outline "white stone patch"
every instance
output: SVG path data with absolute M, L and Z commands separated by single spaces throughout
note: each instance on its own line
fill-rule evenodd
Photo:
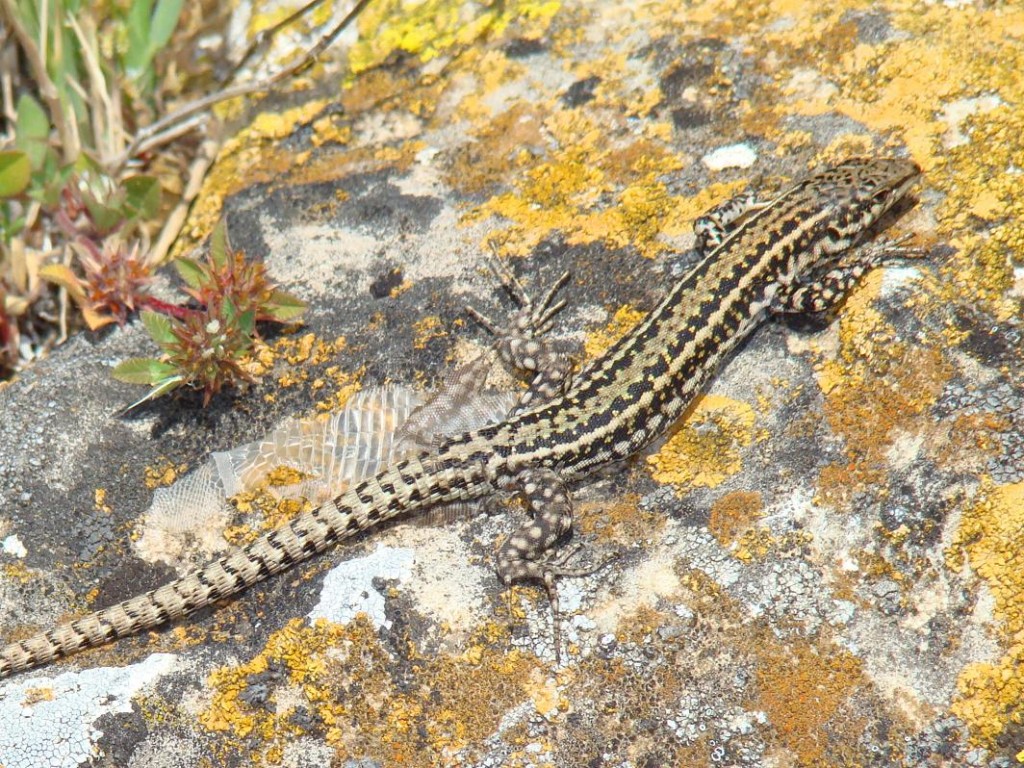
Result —
M 747 143 L 740 143 L 721 147 L 704 156 L 701 161 L 707 168 L 713 171 L 718 171 L 729 168 L 747 168 L 753 165 L 757 159 L 756 151 Z
M 24 558 L 27 554 L 27 550 L 19 538 L 15 533 L 5 537 L 0 545 L 0 549 L 6 554 L 19 558 Z
M 443 193 L 444 187 L 437 165 L 431 161 L 439 151 L 431 146 L 417 153 L 415 162 L 406 176 L 397 178 L 393 182 L 398 189 L 404 194 L 421 196 L 436 195 Z
M 1024 295 L 1024 267 L 1018 267 L 1013 268 L 1014 282 L 1008 294 L 1013 297 L 1019 297 Z
M 354 619 L 357 614 L 364 612 L 375 628 L 390 628 L 390 623 L 386 618 L 384 596 L 373 585 L 373 579 L 394 579 L 405 581 L 410 578 L 415 555 L 411 549 L 401 549 L 379 546 L 374 552 L 364 557 L 354 559 L 341 564 L 330 571 L 325 579 L 319 602 L 308 615 L 310 621 L 323 618 L 334 623 L 345 624 Z
M 895 471 L 902 471 L 907 469 L 916 462 L 920 454 L 924 441 L 924 435 L 911 433 L 901 430 L 897 430 L 895 438 L 886 455 L 891 468 Z
M 104 714 L 131 712 L 132 697 L 147 684 L 170 671 L 176 657 L 169 654 L 153 654 L 140 663 L 125 667 L 97 668 L 50 677 L 18 678 L 0 685 L 0 764 L 6 768 L 73 768 L 102 755 L 97 743 L 104 733 L 92 725 Z
M 945 123 L 948 127 L 943 137 L 943 146 L 948 149 L 968 143 L 971 139 L 961 131 L 962 124 L 969 116 L 979 113 L 991 111 L 1005 103 L 998 95 L 993 94 L 977 97 L 959 99 L 951 102 L 943 107 L 938 116 L 940 122 Z
M 338 279 L 354 274 L 360 275 L 377 263 L 377 238 L 353 229 L 321 224 L 294 225 L 283 229 L 267 215 L 260 218 L 260 231 L 267 244 L 270 255 L 267 260 L 274 278 L 282 284 L 299 283 L 310 286 L 322 286 L 332 284 Z
M 838 92 L 838 87 L 815 69 L 796 69 L 785 87 L 785 95 L 792 101 L 827 101 L 833 98 Z
M 474 555 L 453 526 L 420 527 L 413 525 L 400 532 L 401 541 L 416 551 L 415 578 L 404 588 L 414 599 L 419 610 L 434 621 L 448 626 L 452 635 L 466 635 L 479 625 L 482 618 L 489 615 L 485 595 L 485 585 L 494 583 L 496 577 L 488 561 L 485 565 L 473 565 Z
M 907 284 L 916 281 L 920 279 L 921 273 L 918 267 L 910 265 L 887 265 L 882 274 L 882 283 L 880 292 L 883 297 L 888 296 Z

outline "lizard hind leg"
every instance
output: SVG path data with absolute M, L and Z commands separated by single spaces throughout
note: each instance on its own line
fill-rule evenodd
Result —
M 545 468 L 531 468 L 521 472 L 510 481 L 510 485 L 523 497 L 533 518 L 512 534 L 499 549 L 496 570 L 505 585 L 520 581 L 538 581 L 544 584 L 552 610 L 553 635 L 556 663 L 560 663 L 561 632 L 559 599 L 555 581 L 556 577 L 580 577 L 589 575 L 605 566 L 605 561 L 591 568 L 568 568 L 565 563 L 577 554 L 582 545 L 572 546 L 558 556 L 554 549 L 572 532 L 572 503 L 563 481 L 553 470 Z
M 564 272 L 538 303 L 533 301 L 517 278 L 494 257 L 490 261 L 491 267 L 520 309 L 514 314 L 508 327 L 503 329 L 473 307 L 466 307 L 469 314 L 495 337 L 494 348 L 502 362 L 511 369 L 531 377 L 530 386 L 523 393 L 510 415 L 514 415 L 529 407 L 551 399 L 565 391 L 571 383 L 571 359 L 544 336 L 552 329 L 554 316 L 566 306 L 565 300 L 554 301 L 558 292 L 569 280 L 570 272 Z

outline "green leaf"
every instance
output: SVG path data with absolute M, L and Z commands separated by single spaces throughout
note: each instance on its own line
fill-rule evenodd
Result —
M 177 368 L 172 364 L 153 358 L 132 358 L 118 364 L 112 371 L 112 375 L 115 379 L 127 383 L 136 384 L 153 385 L 179 375 Z
M 150 35 L 152 0 L 136 0 L 130 4 L 128 16 L 126 21 L 127 31 L 127 46 L 123 59 L 126 72 L 133 78 L 138 76 L 146 69 L 151 58 L 150 45 Z
M 229 296 L 224 296 L 220 315 L 224 322 L 225 327 L 230 328 L 234 323 L 238 314 L 238 310 L 236 304 Z
M 107 233 L 111 231 L 121 224 L 126 218 L 123 211 L 118 207 L 112 207 L 88 196 L 83 196 L 84 201 L 97 230 L 101 233 Z
M 7 242 L 23 230 L 26 223 L 26 217 L 24 214 L 11 218 L 6 206 L 0 205 L 0 241 Z
M 147 394 L 124 409 L 123 413 L 130 411 L 143 403 L 161 396 L 168 393 L 181 386 L 185 383 L 184 376 L 178 375 L 167 378 L 158 383 Z
M 44 156 L 44 161 L 42 167 L 34 171 L 27 195 L 31 198 L 39 201 L 47 207 L 54 207 L 58 205 L 61 193 L 74 171 L 73 164 L 61 165 L 59 157 L 53 147 L 46 146 Z
M 307 304 L 293 295 L 283 290 L 274 290 L 269 299 L 261 306 L 262 315 L 278 322 L 286 322 L 300 316 L 307 308 Z
M 205 268 L 195 261 L 186 257 L 178 257 L 173 263 L 183 281 L 191 288 L 199 290 L 204 283 L 209 281 L 209 276 Z
M 13 150 L 9 151 L 0 151 L 0 198 L 9 198 L 18 195 L 26 189 L 31 177 L 31 163 L 27 154 L 22 151 Z
M 210 259 L 217 268 L 223 268 L 227 261 L 227 230 L 223 220 L 220 220 L 212 231 L 210 238 L 210 245 L 209 249 Z
M 238 326 L 240 331 L 247 337 L 251 337 L 254 331 L 255 325 L 255 311 L 251 309 L 243 313 L 238 319 Z
M 182 0 L 158 0 L 151 18 L 150 35 L 150 47 L 154 54 L 167 45 L 178 23 L 183 5 Z
M 44 164 L 50 130 L 50 121 L 42 106 L 30 95 L 26 93 L 19 98 L 16 109 L 17 115 L 15 130 L 16 134 L 15 146 L 27 155 L 34 169 L 39 168 Z
M 44 109 L 34 97 L 27 93 L 23 93 L 19 98 L 16 110 L 17 114 L 16 131 L 19 138 L 41 140 L 45 141 L 49 137 L 50 129 L 49 119 Z
M 165 315 L 149 310 L 145 310 L 140 313 L 141 320 L 146 329 L 157 344 L 166 349 L 167 347 L 176 343 L 177 338 L 173 332 L 170 318 Z
M 32 37 L 38 39 L 39 35 L 39 13 L 41 4 L 36 0 L 20 0 L 17 4 L 17 9 L 20 21 Z
M 133 217 L 145 219 L 153 218 L 159 210 L 161 199 L 161 189 L 158 181 L 154 176 L 141 175 L 128 178 L 124 181 L 125 195 L 125 211 Z

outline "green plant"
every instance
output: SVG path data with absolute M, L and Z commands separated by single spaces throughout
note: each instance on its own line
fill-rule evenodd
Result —
M 162 358 L 136 358 L 122 362 L 113 371 L 114 377 L 122 381 L 151 386 L 150 392 L 133 405 L 158 397 L 186 385 L 203 391 L 203 405 L 207 405 L 212 397 L 226 386 L 254 380 L 243 366 L 256 338 L 258 321 L 286 322 L 298 317 L 306 308 L 302 301 L 272 284 L 262 263 L 245 260 L 243 252 L 230 249 L 225 228 L 222 222 L 213 231 L 206 259 L 202 262 L 180 257 L 174 264 L 186 285 L 185 292 L 201 306 L 198 310 L 150 301 L 151 310 L 141 312 L 142 323 L 163 352 Z

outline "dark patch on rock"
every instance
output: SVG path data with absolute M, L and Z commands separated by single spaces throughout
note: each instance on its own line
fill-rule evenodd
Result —
M 101 765 L 108 766 L 128 766 L 133 753 L 149 734 L 150 729 L 138 706 L 134 703 L 130 712 L 109 713 L 102 716 L 95 722 L 95 727 L 104 734 L 98 743 L 104 755 Z
M 714 74 L 718 66 L 718 57 L 726 47 L 723 41 L 712 38 L 703 38 L 684 47 L 681 58 L 662 77 L 659 83 L 666 102 L 670 105 L 676 103 L 688 87 L 700 87 Z
M 571 108 L 580 106 L 590 101 L 594 98 L 596 86 L 601 83 L 601 78 L 597 76 L 591 76 L 575 82 L 560 96 L 561 100 L 566 106 Z
M 284 229 L 303 221 L 356 229 L 377 235 L 383 232 L 403 234 L 420 234 L 428 229 L 443 207 L 442 201 L 434 197 L 406 194 L 392 180 L 397 172 L 391 168 L 378 171 L 353 173 L 332 181 L 282 187 L 257 184 L 240 192 L 224 203 L 232 244 L 252 257 L 265 257 L 269 249 L 262 239 L 260 219 L 269 216 Z M 333 200 L 340 189 L 349 196 L 344 203 L 330 209 L 334 212 L 328 216 L 322 213 L 324 200 Z
M 393 290 L 401 285 L 404 278 L 403 273 L 400 267 L 392 267 L 385 272 L 379 275 L 370 285 L 370 293 L 373 298 L 378 299 L 384 298 L 390 295 Z
M 507 57 L 514 59 L 521 59 L 546 51 L 546 45 L 540 39 L 515 38 L 505 45 L 503 49 Z
M 680 130 L 699 128 L 708 124 L 712 121 L 713 116 L 709 109 L 695 103 L 689 103 L 671 110 L 670 114 L 674 126 Z
M 1004 323 L 997 323 L 989 316 L 962 308 L 956 313 L 957 326 L 959 330 L 967 332 L 967 336 L 960 344 L 960 348 L 973 358 L 987 367 L 997 368 L 1002 365 L 1011 365 L 1015 367 L 1019 365 L 1022 334 L 1019 328 L 1009 327 Z
M 852 10 L 844 13 L 840 18 L 840 23 L 852 23 L 856 25 L 858 38 L 861 42 L 876 45 L 882 44 L 891 38 L 893 34 L 893 30 L 890 20 L 890 14 L 884 11 L 875 10 L 867 11 L 856 11 Z
M 238 699 L 242 701 L 248 706 L 255 709 L 260 708 L 273 712 L 276 706 L 271 700 L 271 696 L 275 689 L 288 680 L 288 672 L 278 659 L 270 659 L 265 670 L 248 676 L 245 682 L 246 686 L 243 691 L 238 694 Z
M 107 606 L 159 587 L 178 577 L 176 571 L 168 565 L 161 563 L 150 564 L 132 557 L 121 566 L 113 569 L 98 584 L 99 591 L 98 606 Z

